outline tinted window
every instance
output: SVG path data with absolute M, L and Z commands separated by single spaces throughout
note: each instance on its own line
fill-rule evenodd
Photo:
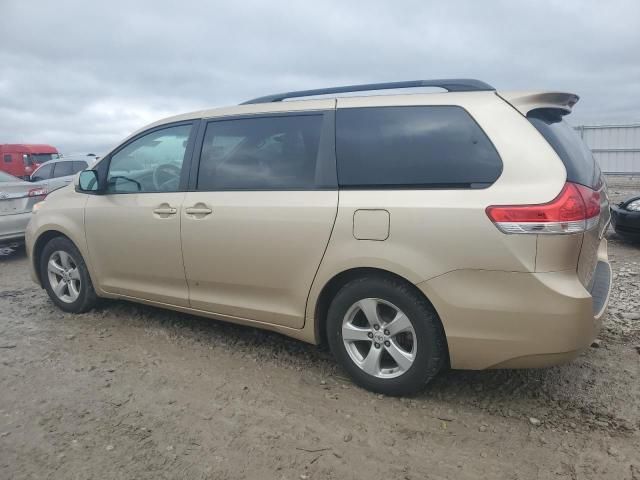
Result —
M 111 157 L 107 179 L 107 191 L 111 193 L 158 192 L 178 191 L 182 166 L 191 129 L 191 125 L 181 125 L 153 131 L 136 139 L 128 144 Z
M 55 178 L 64 176 L 68 176 L 73 174 L 73 167 L 72 162 L 65 161 L 63 162 L 59 162 L 54 164 L 53 177 Z
M 53 165 L 51 164 L 45 164 L 34 173 L 31 180 L 36 181 L 49 179 L 52 177 Z
M 59 154 L 43 153 L 36 153 L 30 155 L 30 161 L 33 163 L 37 163 L 39 164 L 44 163 L 53 159 L 55 159 L 59 158 Z
M 424 107 L 385 107 L 342 109 L 337 112 L 337 134 L 336 141 L 339 185 L 349 187 L 434 187 L 463 188 L 484 187 L 494 182 L 501 173 L 502 163 L 495 149 L 485 134 L 464 109 L 453 106 L 428 106 Z
M 73 168 L 73 174 L 77 173 L 86 169 L 87 169 L 88 165 L 86 162 L 82 161 L 72 161 L 73 165 L 72 170 Z
M 530 112 L 527 117 L 532 124 L 543 136 L 556 152 L 563 162 L 567 171 L 567 180 L 593 188 L 598 188 L 600 180 L 600 170 L 590 150 L 577 134 L 562 118 L 558 113 L 552 110 L 541 109 Z
M 225 190 L 242 189 L 249 190 L 272 189 L 302 189 L 313 188 L 316 184 L 316 170 L 323 116 L 319 115 L 298 115 L 292 116 L 264 117 L 217 121 L 208 124 L 203 143 L 198 178 L 198 190 Z
M 11 154 L 5 154 L 4 157 L 4 162 L 7 163 L 11 163 L 12 159 L 12 158 Z

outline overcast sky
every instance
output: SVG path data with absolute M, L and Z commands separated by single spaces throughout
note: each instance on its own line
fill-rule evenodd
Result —
M 52 143 L 64 153 L 91 152 L 104 153 L 128 134 L 145 124 L 171 114 L 224 105 L 275 92 L 346 84 L 433 78 L 462 77 L 480 78 L 500 89 L 550 89 L 576 92 L 582 97 L 569 119 L 573 124 L 640 121 L 640 1 L 431 1 L 248 1 L 171 1 L 0 0 L 1 37 L 0 44 L 0 143 Z

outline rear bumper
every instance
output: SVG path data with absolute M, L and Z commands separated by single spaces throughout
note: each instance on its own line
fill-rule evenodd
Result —
M 458 369 L 523 368 L 543 367 L 569 361 L 590 345 L 599 332 L 608 301 L 611 287 L 611 270 L 607 261 L 601 260 L 594 274 L 596 278 L 589 292 L 579 280 L 575 270 L 541 273 L 528 273 L 470 270 L 454 271 L 418 285 L 434 305 L 442 320 L 448 342 L 451 366 Z
M 3 243 L 24 239 L 26 227 L 31 217 L 31 212 L 27 212 L 25 213 L 6 215 L 0 215 L 0 242 Z
M 614 229 L 617 233 L 621 235 L 640 239 L 640 212 L 632 212 L 621 208 L 615 205 L 611 207 L 611 222 Z

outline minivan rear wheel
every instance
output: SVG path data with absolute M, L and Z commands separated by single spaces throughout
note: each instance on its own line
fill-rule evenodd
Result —
M 388 395 L 404 395 L 418 392 L 442 369 L 446 361 L 446 343 L 440 320 L 430 303 L 409 284 L 391 277 L 374 276 L 353 280 L 339 290 L 329 308 L 327 322 L 327 335 L 330 347 L 335 357 L 357 384 L 369 390 Z
M 49 241 L 44 247 L 40 256 L 40 277 L 43 285 L 52 301 L 63 311 L 74 313 L 81 313 L 90 309 L 96 304 L 97 298 L 85 263 L 82 256 L 76 246 L 68 239 L 64 237 L 56 237 Z

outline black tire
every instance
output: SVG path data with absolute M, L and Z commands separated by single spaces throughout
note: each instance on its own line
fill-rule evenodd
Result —
M 328 312 L 327 325 L 327 336 L 331 351 L 341 365 L 350 375 L 356 384 L 370 391 L 394 396 L 411 394 L 420 391 L 447 363 L 447 347 L 444 332 L 439 318 L 430 303 L 416 291 L 414 286 L 397 278 L 380 275 L 360 278 L 353 280 L 340 289 L 332 301 Z M 416 344 L 413 363 L 401 375 L 391 378 L 380 378 L 364 371 L 352 358 L 343 341 L 343 320 L 357 302 L 364 299 L 379 299 L 394 305 L 408 318 L 414 331 Z M 358 343 L 358 348 L 374 349 L 373 342 L 370 347 L 365 341 Z M 383 345 L 375 343 L 385 349 L 388 342 Z M 383 356 L 389 354 L 382 352 Z
M 87 311 L 94 307 L 97 301 L 97 297 L 94 290 L 89 273 L 83 258 L 76 246 L 67 237 L 55 237 L 46 244 L 43 249 L 40 258 L 40 275 L 43 285 L 52 301 L 61 309 L 66 312 L 75 313 L 82 313 Z M 50 259 L 58 252 L 65 252 L 72 260 L 73 264 L 79 274 L 79 285 L 77 298 L 73 301 L 62 301 L 55 292 L 50 279 L 48 271 L 48 266 Z M 66 289 L 67 293 L 71 291 Z

